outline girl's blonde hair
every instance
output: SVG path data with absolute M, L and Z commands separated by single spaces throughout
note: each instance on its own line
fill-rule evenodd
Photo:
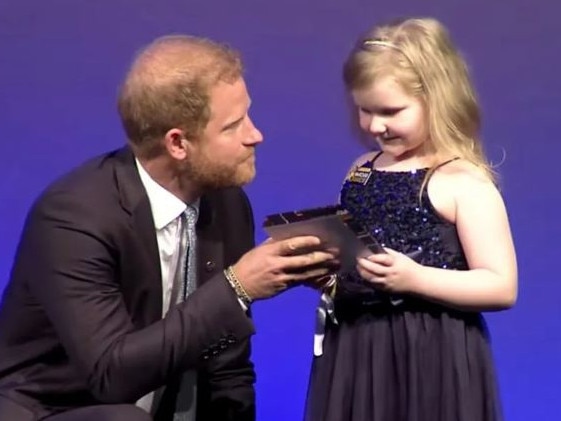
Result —
M 483 152 L 479 133 L 480 129 L 480 111 L 465 62 L 453 45 L 445 27 L 433 18 L 412 18 L 376 27 L 370 31 L 361 39 L 344 64 L 343 75 L 346 86 L 349 91 L 369 88 L 377 79 L 390 76 L 409 94 L 421 99 L 426 107 L 429 138 L 429 146 L 435 154 L 436 159 L 427 175 L 423 188 L 435 167 L 446 158 L 459 157 L 471 162 L 481 169 L 491 180 L 495 180 L 495 175 Z

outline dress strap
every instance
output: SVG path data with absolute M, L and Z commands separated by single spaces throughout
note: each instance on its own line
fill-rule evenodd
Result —
M 383 154 L 383 151 L 378 151 L 378 153 L 372 158 L 371 163 L 371 168 L 374 169 L 374 164 L 377 159 Z
M 456 157 L 452 158 L 439 164 L 435 167 L 434 166 L 433 172 L 437 170 L 445 165 L 446 165 L 452 162 L 460 159 L 460 157 Z
M 461 158 L 459 157 L 454 157 L 435 166 L 434 168 L 430 169 L 428 176 L 427 181 L 428 182 L 434 173 L 440 168 L 450 163 L 459 159 Z

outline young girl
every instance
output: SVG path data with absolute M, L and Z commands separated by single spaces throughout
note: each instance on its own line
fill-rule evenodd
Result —
M 494 421 L 500 419 L 500 408 L 489 342 L 484 321 L 479 312 L 506 309 L 513 305 L 517 296 L 517 270 L 515 253 L 504 203 L 494 183 L 493 173 L 483 154 L 479 138 L 479 110 L 465 64 L 441 24 L 432 19 L 408 19 L 394 24 L 377 27 L 361 40 L 344 65 L 344 80 L 358 112 L 359 125 L 379 146 L 379 151 L 365 154 L 354 163 L 341 191 L 341 204 L 381 242 L 387 252 L 358 259 L 355 273 L 338 276 L 334 288 L 321 298 L 333 311 L 326 321 L 323 352 L 317 352 L 313 363 L 305 421 Z

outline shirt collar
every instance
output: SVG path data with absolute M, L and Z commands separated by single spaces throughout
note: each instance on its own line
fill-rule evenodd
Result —
M 186 210 L 187 206 L 184 202 L 160 185 L 148 174 L 139 161 L 135 158 L 137 168 L 142 183 L 146 191 L 150 204 L 153 216 L 155 227 L 158 230 L 162 229 L 181 215 Z M 196 209 L 198 217 L 200 200 L 198 198 L 197 201 L 190 205 Z

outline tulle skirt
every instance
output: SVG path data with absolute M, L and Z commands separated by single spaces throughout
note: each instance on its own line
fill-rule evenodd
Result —
M 483 318 L 479 313 L 454 312 L 428 303 L 407 301 L 403 305 L 378 304 L 364 307 L 356 303 L 334 303 L 338 324 L 328 321 L 322 356 L 314 357 L 305 413 L 305 421 L 497 421 L 502 419 L 487 331 Z

